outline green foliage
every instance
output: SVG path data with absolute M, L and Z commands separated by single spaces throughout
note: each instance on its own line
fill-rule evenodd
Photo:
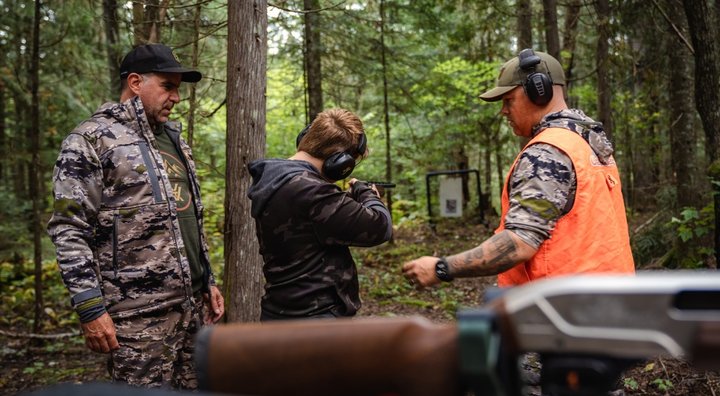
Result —
M 634 391 L 639 389 L 639 384 L 637 380 L 631 377 L 627 377 L 629 378 L 623 378 L 623 382 L 624 388 L 630 390 Z
M 653 222 L 640 233 L 631 236 L 631 246 L 636 267 L 643 267 L 664 254 L 667 250 L 667 246 L 672 245 L 672 241 L 669 237 L 662 222 L 658 220 Z
M 303 102 L 302 71 L 297 64 L 294 65 L 286 60 L 274 58 L 267 77 L 268 91 L 266 139 L 266 158 L 288 158 L 295 153 L 295 144 L 297 135 L 307 123 Z
M 673 382 L 668 379 L 656 378 L 658 379 L 656 379 L 652 381 L 652 385 L 656 386 L 658 390 L 665 392 L 666 392 L 673 388 Z
M 32 324 L 35 295 L 34 284 L 35 280 L 34 265 L 30 262 L 23 262 L 19 265 L 6 262 L 0 262 L 0 281 L 2 293 L 0 297 L 0 305 L 7 314 L 0 316 L 0 325 L 8 327 L 15 327 L 30 328 Z M 45 304 L 43 311 L 43 322 L 39 328 L 47 329 L 75 324 L 77 320 L 70 306 L 68 293 L 61 280 L 57 266 L 54 261 L 44 262 L 42 267 L 43 289 L 43 297 Z
M 13 205 L 3 205 L 0 209 L 0 260 L 21 260 L 23 256 L 29 256 L 32 252 L 27 247 L 31 245 L 31 237 L 28 227 L 28 220 L 31 208 L 31 201 L 18 199 L 7 187 L 0 185 L 0 199 L 3 202 L 13 202 Z
M 714 228 L 715 214 L 711 203 L 699 211 L 694 208 L 684 208 L 680 214 L 681 218 L 673 217 L 667 225 L 685 245 L 692 249 L 683 253 L 683 257 L 678 258 L 680 268 L 703 268 L 708 258 L 713 256 L 714 251 L 710 246 L 709 239 L 712 235 Z
M 44 362 L 34 362 L 32 366 L 26 367 L 23 369 L 23 373 L 26 374 L 32 374 L 34 375 L 45 368 L 45 366 Z
M 695 237 L 701 237 L 708 234 L 712 230 L 714 217 L 712 215 L 714 214 L 711 207 L 707 206 L 701 212 L 694 208 L 684 208 L 681 213 L 681 218 L 673 217 L 671 223 L 676 227 L 676 231 L 681 240 L 685 242 Z M 701 213 L 705 214 L 701 219 Z

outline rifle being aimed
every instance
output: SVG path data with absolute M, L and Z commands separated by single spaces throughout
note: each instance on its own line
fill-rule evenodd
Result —
M 457 324 L 434 324 L 422 318 L 368 318 L 237 324 L 209 327 L 199 333 L 196 352 L 201 388 L 224 393 L 263 395 L 461 395 L 470 390 L 479 395 L 522 395 L 518 358 L 525 352 L 539 352 L 542 362 L 541 385 L 544 393 L 556 395 L 600 395 L 612 388 L 624 370 L 637 362 L 661 355 L 684 358 L 700 369 L 720 369 L 720 272 L 668 272 L 639 273 L 635 276 L 578 276 L 539 281 L 505 291 L 482 308 L 459 311 Z

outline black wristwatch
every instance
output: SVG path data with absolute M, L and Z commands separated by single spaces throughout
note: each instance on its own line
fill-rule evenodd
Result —
M 436 263 L 435 268 L 435 273 L 438 279 L 445 282 L 450 282 L 455 278 L 449 274 L 449 266 L 445 258 L 441 256 Z

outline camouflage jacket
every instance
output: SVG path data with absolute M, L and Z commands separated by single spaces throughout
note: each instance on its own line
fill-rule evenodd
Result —
M 305 317 L 330 313 L 336 316 L 353 316 L 360 306 L 357 270 L 348 246 L 374 246 L 389 240 L 392 235 L 391 217 L 386 207 L 365 183 L 357 182 L 348 193 L 324 179 L 312 165 L 304 161 L 269 159 L 252 162 L 249 167 L 253 182 L 248 194 L 252 202 L 251 214 L 256 221 L 256 230 L 264 262 L 265 294 L 262 299 L 262 313 L 283 317 Z
M 126 317 L 158 310 L 184 301 L 192 295 L 190 268 L 180 231 L 172 188 L 142 103 L 137 97 L 122 103 L 107 103 L 101 106 L 92 117 L 79 125 L 64 140 L 54 171 L 54 211 L 48 225 L 48 231 L 56 247 L 58 263 L 63 280 L 71 295 L 71 302 L 83 322 L 91 321 L 107 311 L 114 317 Z M 164 127 L 184 155 L 198 217 L 202 250 L 201 260 L 206 269 L 206 286 L 214 283 L 209 264 L 208 246 L 203 231 L 203 212 L 195 167 L 190 148 L 180 137 L 180 124 L 167 122 Z

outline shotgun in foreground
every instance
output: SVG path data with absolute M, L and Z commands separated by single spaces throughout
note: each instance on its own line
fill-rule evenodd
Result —
M 504 291 L 479 309 L 460 310 L 454 324 L 436 324 L 419 317 L 395 318 L 366 318 L 221 325 L 205 329 L 199 334 L 196 353 L 201 384 L 204 390 L 230 394 L 259 395 L 384 395 L 430 396 L 463 394 L 515 396 L 524 393 L 518 360 L 525 352 L 538 352 L 542 362 L 541 384 L 544 394 L 563 395 L 603 395 L 613 387 L 624 370 L 637 362 L 662 355 L 686 359 L 699 369 L 720 369 L 720 272 L 668 271 L 640 273 L 636 276 L 576 276 L 540 281 Z

